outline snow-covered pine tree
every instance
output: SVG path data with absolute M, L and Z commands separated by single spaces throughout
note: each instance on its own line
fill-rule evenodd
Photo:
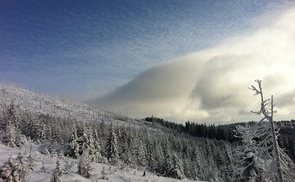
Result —
M 73 124 L 72 131 L 73 131 L 71 135 L 70 136 L 67 146 L 67 148 L 65 152 L 65 155 L 67 155 L 74 158 L 78 158 L 80 155 L 80 146 L 78 142 L 77 128 L 75 124 Z
M 61 134 L 63 130 L 62 128 L 63 128 L 62 124 L 61 126 L 62 122 L 61 118 L 56 118 L 57 121 L 55 121 L 55 127 L 53 131 L 52 129 L 52 135 L 53 143 L 58 144 L 56 145 L 61 144 L 65 143 L 64 142 L 63 137 L 62 139 L 62 134 Z
M 247 127 L 237 126 L 237 133 L 239 133 L 241 138 L 242 138 L 242 145 L 237 147 L 234 151 L 234 152 L 233 156 L 235 165 L 233 169 L 234 169 L 233 176 L 232 180 L 235 181 L 250 181 L 248 182 L 260 180 L 262 181 L 265 177 L 265 173 L 264 169 L 268 166 L 263 166 L 265 165 L 265 161 L 260 158 L 257 149 L 255 140 L 253 140 L 254 136 L 252 136 L 250 127 Z
M 114 163 L 118 157 L 119 154 L 118 149 L 117 136 L 114 128 L 112 124 L 111 125 L 109 130 L 109 134 L 106 142 L 106 149 L 105 153 L 108 160 L 112 163 Z
M 96 129 L 94 129 L 93 140 L 92 158 L 92 161 L 96 162 L 99 163 L 97 162 L 102 162 L 101 147 L 100 143 L 100 139 L 99 137 Z
M 41 124 L 39 120 L 38 115 L 34 114 L 35 113 L 30 113 L 29 118 L 27 118 L 28 120 L 26 122 L 25 130 L 25 134 L 26 136 L 31 138 L 34 142 L 39 141 L 39 139 L 44 137 L 44 131 L 41 131 L 40 128 L 40 124 Z
M 17 132 L 15 126 L 12 121 L 8 120 L 8 122 L 6 124 L 5 128 L 3 132 L 2 141 L 3 143 L 10 147 L 14 147 L 18 146 L 16 144 L 16 138 Z
M 185 158 L 187 159 L 183 159 L 183 164 L 184 174 L 186 178 L 192 178 L 191 172 L 190 168 L 191 160 L 190 158 Z
M 90 178 L 91 176 L 91 170 L 92 172 L 91 163 L 89 157 L 89 150 L 85 150 L 81 156 L 78 163 L 78 174 L 79 174 L 84 177 L 86 178 Z
M 220 176 L 224 179 L 229 178 L 227 177 L 232 176 L 233 166 L 233 159 L 231 146 L 230 146 L 225 141 L 221 147 L 226 149 L 224 150 L 218 150 L 216 161 L 217 167 L 219 170 L 221 175 Z
M 140 143 L 137 145 L 136 155 L 137 159 L 137 166 L 146 166 L 146 156 L 145 152 L 146 150 L 144 149 L 144 145 Z
M 7 162 L 4 163 L 3 166 L 0 167 L 0 177 L 3 181 L 12 182 L 26 182 L 28 181 L 27 176 L 30 169 L 29 169 L 28 165 L 24 163 L 23 159 L 23 155 L 22 153 L 18 153 L 20 154 L 15 159 L 10 156 Z
M 164 158 L 163 151 L 161 145 L 162 144 L 158 141 L 157 141 L 154 146 L 155 146 L 155 150 L 153 151 L 155 151 L 153 156 L 155 163 L 155 164 L 154 168 L 157 173 L 161 173 L 162 167 L 164 162 Z
M 178 157 L 176 153 L 177 152 L 173 152 L 172 159 L 172 170 L 170 171 L 170 175 L 168 176 L 170 176 L 177 179 L 183 179 L 185 178 L 183 168 L 183 164 L 182 162 Z
M 200 162 L 199 160 L 201 152 L 200 152 L 198 147 L 196 146 L 194 146 L 191 153 L 191 157 L 189 161 L 191 161 L 191 163 L 189 165 L 189 171 L 190 177 L 196 180 L 199 180 L 199 178 L 202 172 L 204 172 L 201 170 L 203 170 L 201 166 L 200 167 Z
M 147 164 L 150 169 L 153 169 L 155 161 L 154 162 L 153 155 L 154 149 L 151 137 L 151 135 L 150 135 L 148 130 L 146 128 L 145 131 L 145 143 L 146 153 L 145 151 L 146 156 Z
M 165 176 L 170 177 L 169 175 L 171 174 L 172 166 L 173 168 L 172 161 L 172 156 L 171 152 L 170 143 L 167 139 L 167 137 L 164 141 L 163 145 L 162 146 L 164 160 L 162 166 L 162 168 L 160 172 L 162 174 Z
M 21 127 L 20 118 L 17 111 L 17 106 L 15 105 L 13 100 L 12 99 L 10 103 L 7 107 L 5 102 L 3 106 L 2 104 L 3 113 L 2 117 L 0 119 L 0 132 L 3 133 L 1 137 L 1 141 L 8 146 L 12 147 L 24 145 L 22 144 L 26 143 L 26 138 L 25 136 L 21 134 Z
M 14 103 L 14 100 L 12 99 L 10 104 L 9 105 L 7 109 L 7 114 L 8 120 L 12 121 L 17 131 L 18 129 L 19 131 L 20 125 L 20 119 L 17 111 L 17 107 Z
M 125 127 L 122 127 L 121 137 L 120 135 L 119 140 L 120 138 L 119 142 L 119 146 L 120 150 L 119 153 L 120 159 L 122 159 L 124 161 L 126 157 L 126 154 L 128 150 L 128 136 L 127 131 Z

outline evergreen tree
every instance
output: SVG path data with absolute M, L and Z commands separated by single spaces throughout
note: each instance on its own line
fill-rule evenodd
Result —
M 127 131 L 125 127 L 122 128 L 121 136 L 118 138 L 120 139 L 119 146 L 120 150 L 119 154 L 121 159 L 123 160 L 127 160 L 124 158 L 126 158 L 126 154 L 128 153 L 128 136 Z
M 102 162 L 101 148 L 100 141 L 97 131 L 98 130 L 94 130 L 93 141 L 93 145 L 92 145 L 93 147 L 91 153 L 92 151 L 92 161 L 97 162 Z
M 148 131 L 147 130 L 146 128 L 145 131 L 145 136 L 146 134 L 145 141 L 145 146 L 146 150 L 145 154 L 146 154 L 147 165 L 151 168 L 153 169 L 154 165 L 155 162 L 153 157 L 154 149 L 151 137 Z
M 41 137 L 42 138 L 45 138 L 44 133 L 45 132 L 40 130 L 40 125 L 41 125 L 39 119 L 37 115 L 32 113 L 33 114 L 30 114 L 27 122 L 25 128 L 25 134 L 26 136 L 31 138 L 34 141 L 39 141 Z M 42 126 L 41 128 L 44 129 Z
M 79 160 L 78 164 L 77 168 L 78 166 L 78 174 L 79 174 L 84 177 L 86 178 L 90 178 L 91 176 L 91 170 L 92 172 L 91 163 L 89 157 L 89 151 L 87 150 L 85 150 Z
M 199 177 L 198 177 L 201 172 L 201 170 L 199 158 L 200 153 L 197 147 L 195 146 L 191 154 L 191 158 L 190 162 L 191 160 L 189 171 L 190 169 L 190 177 L 191 177 L 196 180 L 199 180 Z
M 173 166 L 172 163 L 172 157 L 171 150 L 169 144 L 169 142 L 166 138 L 166 141 L 163 146 L 163 155 L 164 159 L 162 167 L 161 174 L 163 174 L 165 176 L 169 176 L 171 172 Z
M 80 145 L 78 141 L 77 129 L 75 124 L 74 123 L 72 130 L 73 131 L 69 139 L 67 148 L 65 154 L 66 155 L 67 155 L 74 158 L 78 158 L 80 155 Z
M 1 126 L 0 131 L 0 133 L 2 129 L 3 136 L 2 134 L 2 142 L 8 146 L 13 147 L 20 146 L 26 143 L 26 138 L 21 133 L 21 128 L 20 119 L 16 109 L 16 107 L 13 100 L 11 100 L 11 102 L 8 106 L 4 105 L 3 116 L 4 117 L 0 118 L 0 126 Z
M 257 141 L 253 140 L 253 137 L 250 132 L 251 128 L 247 127 L 238 126 L 237 128 L 237 132 L 240 133 L 242 140 L 242 146 L 238 146 L 234 151 L 234 163 L 235 163 L 233 176 L 233 180 L 236 181 L 254 181 L 261 180 L 265 177 L 265 173 L 263 170 L 268 166 L 264 166 L 265 162 L 265 161 L 260 158 L 258 152 L 256 148 L 256 142 Z
M 174 151 L 172 158 L 172 169 L 169 176 L 170 176 L 177 179 L 183 179 L 185 178 L 183 169 L 183 165 L 181 161 L 179 159 L 176 153 Z
M 137 145 L 137 155 L 136 153 L 137 161 L 137 166 L 146 166 L 146 158 L 145 151 L 147 150 L 145 150 L 143 145 L 140 143 Z
M 12 182 L 27 182 L 27 176 L 30 169 L 27 164 L 24 163 L 23 159 L 23 155 L 22 153 L 18 153 L 20 154 L 15 159 L 10 156 L 7 162 L 4 163 L 3 166 L 0 167 L 0 177 L 3 181 Z
M 156 172 L 162 174 L 162 168 L 164 161 L 164 157 L 162 148 L 160 143 L 157 141 L 154 146 L 155 148 L 154 156 L 153 156 L 155 163 L 155 167 L 154 167 Z
M 6 124 L 4 132 L 3 131 L 4 135 L 2 137 L 2 142 L 8 146 L 10 147 L 14 147 L 18 146 L 16 144 L 16 130 L 15 126 L 12 121 L 9 120 Z
M 118 153 L 119 155 L 118 149 L 117 136 L 115 131 L 113 127 L 113 125 L 111 125 L 109 130 L 109 134 L 107 139 L 106 148 L 106 156 L 109 161 L 111 160 L 113 161 L 117 159 L 118 157 Z

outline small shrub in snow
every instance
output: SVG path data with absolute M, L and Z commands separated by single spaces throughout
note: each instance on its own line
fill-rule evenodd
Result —
M 64 161 L 66 162 L 65 166 L 64 173 L 67 174 L 69 173 L 74 164 L 74 162 L 72 161 Z
M 62 171 L 60 167 L 61 164 L 59 160 L 57 160 L 56 163 L 56 168 L 53 173 L 53 177 L 52 177 L 50 182 L 60 182 L 62 181 L 58 178 L 62 176 Z
M 101 173 L 102 177 L 102 179 L 107 179 L 107 176 L 105 175 L 107 175 L 105 171 L 105 167 L 103 166 Z
M 91 176 L 91 171 L 92 169 L 90 163 L 91 165 L 88 155 L 88 150 L 87 150 L 85 151 L 84 151 L 78 163 L 78 174 L 79 174 L 84 177 L 86 178 L 90 178 Z
M 16 159 L 13 159 L 11 156 L 8 160 L 8 161 L 3 164 L 0 169 L 0 177 L 3 181 L 12 182 L 17 182 L 21 181 L 22 182 L 26 182 L 27 180 L 27 176 L 30 169 L 27 165 L 28 164 L 24 164 L 23 159 L 23 155 L 20 153 Z

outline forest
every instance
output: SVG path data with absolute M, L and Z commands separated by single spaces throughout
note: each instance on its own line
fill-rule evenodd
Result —
M 184 125 L 169 121 L 162 119 L 164 118 L 158 118 L 153 116 L 144 118 L 145 121 L 158 123 L 164 127 L 172 129 L 176 131 L 188 134 L 192 136 L 198 137 L 202 137 L 210 139 L 222 140 L 227 141 L 231 143 L 237 143 L 237 144 L 241 142 L 241 138 L 235 136 L 235 130 L 238 125 L 244 126 L 248 125 L 249 126 L 253 125 L 257 122 L 251 121 L 246 122 L 229 124 L 217 125 L 212 124 L 208 125 L 204 124 L 200 124 L 193 122 L 187 121 Z M 295 120 L 291 119 L 293 120 L 287 121 L 276 121 L 276 127 L 280 129 L 280 134 L 278 137 L 278 141 L 281 148 L 283 148 L 293 161 L 295 161 Z
M 8 147 L 20 147 L 29 142 L 36 144 L 43 155 L 60 157 L 79 160 L 77 173 L 87 178 L 91 177 L 90 163 L 100 163 L 107 164 L 121 168 L 142 168 L 163 177 L 171 177 L 177 179 L 189 179 L 199 181 L 272 181 L 292 181 L 294 177 L 294 120 L 275 122 L 275 137 L 279 136 L 278 140 L 272 140 L 270 122 L 262 120 L 258 122 L 240 123 L 225 125 L 212 125 L 200 124 L 188 121 L 184 125 L 166 121 L 155 117 L 148 117 L 144 119 L 135 119 L 109 112 L 100 111 L 87 106 L 65 102 L 58 99 L 40 95 L 16 88 L 2 88 L 0 123 L 0 141 Z M 7 172 L 7 166 L 9 162 L 0 167 L 0 176 L 4 181 L 9 178 L 9 173 L 13 179 L 14 172 Z M 276 159 L 275 150 L 278 150 L 279 161 Z M 55 177 L 53 181 L 59 181 L 56 172 Z M 278 143 L 281 147 L 272 147 Z M 57 171 L 61 170 L 57 163 Z M 276 173 L 278 169 L 282 169 L 280 173 Z

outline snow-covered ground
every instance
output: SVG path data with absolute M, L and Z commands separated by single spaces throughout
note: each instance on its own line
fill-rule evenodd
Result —
M 13 85 L 4 84 L 0 83 L 0 103 L 5 103 L 9 104 L 11 99 L 14 99 L 16 105 L 18 105 L 22 110 L 44 114 L 48 114 L 59 117 L 59 116 L 64 117 L 71 117 L 76 118 L 80 120 L 87 120 L 95 118 L 98 116 L 105 116 L 103 117 L 109 116 L 109 113 L 93 108 L 88 105 L 77 102 L 69 101 L 63 99 L 57 98 L 44 94 L 40 94 L 33 92 L 27 90 Z
M 32 146 L 32 156 L 34 160 L 34 171 L 30 171 L 27 179 L 31 182 L 49 182 L 52 177 L 53 172 L 56 167 L 56 163 L 57 159 L 59 159 L 63 173 L 60 179 L 64 182 L 93 182 L 97 181 L 120 182 L 175 182 L 180 181 L 184 182 L 193 181 L 188 179 L 179 180 L 171 178 L 167 178 L 160 176 L 159 177 L 155 174 L 147 171 L 145 176 L 143 177 L 144 169 L 121 168 L 116 166 L 112 166 L 107 164 L 97 163 L 92 163 L 92 174 L 91 178 L 85 178 L 81 176 L 77 173 L 77 166 L 78 160 L 62 157 L 60 158 L 56 156 L 46 156 L 38 152 L 38 146 L 29 144 L 23 147 L 19 148 L 11 148 L 4 145 L 0 143 L 0 166 L 2 166 L 8 159 L 10 155 L 15 159 L 21 151 L 24 155 L 25 159 L 29 154 L 30 149 Z M 68 171 L 66 174 L 65 168 L 68 163 L 73 163 L 72 167 Z M 103 168 L 106 175 L 107 179 L 102 179 L 102 174 Z M 42 162 L 44 162 L 45 172 L 41 172 Z
M 107 122 L 109 121 L 123 125 L 127 124 L 126 120 L 130 123 L 131 122 L 139 127 L 138 122 L 133 119 L 120 114 L 102 110 L 98 108 L 85 104 L 79 102 L 71 101 L 51 96 L 44 94 L 37 93 L 12 85 L 0 83 L 0 104 L 4 104 L 8 105 L 12 99 L 17 107 L 18 106 L 21 110 L 32 113 L 46 114 L 57 117 L 68 118 L 73 118 L 77 121 L 81 122 L 90 121 L 102 121 Z
M 128 167 L 117 166 L 113 166 L 109 164 L 96 163 L 92 163 L 92 175 L 89 179 L 83 177 L 77 173 L 78 169 L 77 170 L 78 159 L 67 158 L 63 156 L 47 156 L 40 153 L 40 146 L 33 144 L 29 144 L 20 148 L 10 148 L 1 143 L 0 144 L 0 167 L 7 161 L 10 155 L 15 159 L 21 151 L 24 155 L 25 159 L 29 154 L 30 146 L 33 146 L 32 155 L 35 160 L 34 170 L 29 172 L 28 180 L 33 182 L 42 181 L 49 182 L 56 167 L 56 161 L 59 160 L 61 164 L 61 168 L 63 169 L 63 175 L 59 178 L 64 182 L 89 182 L 98 181 L 131 182 L 131 181 L 138 182 L 162 182 L 193 181 L 188 179 L 179 180 L 172 178 L 167 178 L 148 171 L 145 172 L 145 177 L 143 174 L 145 170 L 144 168 L 136 169 Z M 20 108 L 20 110 L 32 113 L 46 114 L 57 117 L 68 118 L 74 118 L 77 122 L 92 121 L 101 121 L 121 124 L 124 125 L 129 125 L 132 123 L 133 127 L 137 128 L 146 127 L 150 130 L 163 133 L 164 132 L 153 127 L 149 127 L 143 124 L 142 121 L 130 118 L 117 114 L 101 110 L 82 103 L 74 102 L 48 96 L 44 94 L 35 93 L 22 88 L 16 87 L 14 85 L 2 84 L 0 82 L 0 103 L 1 105 L 0 110 L 5 108 L 13 100 L 15 105 Z M 68 162 L 73 164 L 68 173 L 64 170 L 68 166 Z M 107 178 L 108 179 L 103 179 L 102 170 Z M 45 172 L 42 172 L 42 166 L 46 168 Z

